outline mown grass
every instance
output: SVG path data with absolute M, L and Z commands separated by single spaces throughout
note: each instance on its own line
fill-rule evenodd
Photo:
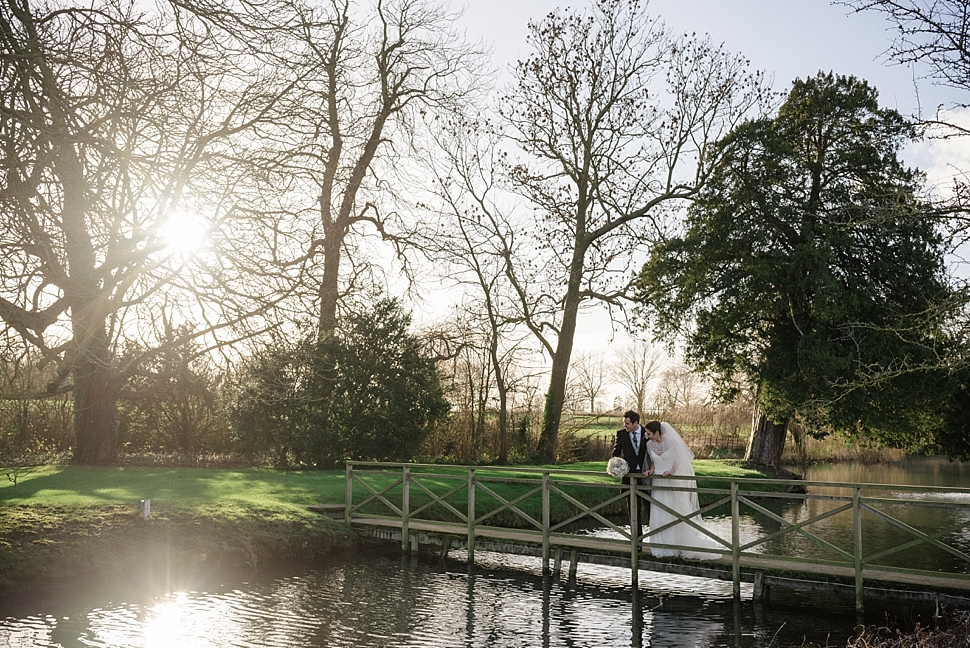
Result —
M 159 577 L 170 578 L 174 572 L 192 572 L 201 569 L 254 569 L 269 562 L 317 558 L 349 540 L 343 526 L 306 508 L 322 499 L 343 497 L 343 471 L 301 473 L 254 469 L 220 470 L 193 468 L 114 468 L 47 466 L 20 477 L 16 486 L 8 481 L 0 485 L 0 594 L 69 581 L 76 577 L 93 574 L 116 579 L 143 572 L 145 564 L 160 572 Z M 150 520 L 142 519 L 139 506 L 141 499 L 152 500 Z
M 160 513 L 172 507 L 204 508 L 211 511 L 218 508 L 223 516 L 245 513 L 252 510 L 275 510 L 281 515 L 309 516 L 306 506 L 323 501 L 341 501 L 343 497 L 344 470 L 296 472 L 278 471 L 263 469 L 226 469 L 48 466 L 23 477 L 15 487 L 10 483 L 0 484 L 0 506 L 31 504 L 61 507 L 114 506 L 137 506 L 141 499 L 152 499 L 152 512 Z

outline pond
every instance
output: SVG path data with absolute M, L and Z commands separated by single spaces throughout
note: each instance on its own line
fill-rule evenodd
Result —
M 643 575 L 636 601 L 629 590 L 629 570 L 581 566 L 575 582 L 538 575 L 538 560 L 531 565 L 502 565 L 503 557 L 482 553 L 480 564 L 470 568 L 458 560 L 395 557 L 380 549 L 361 554 L 337 556 L 327 566 L 225 583 L 195 583 L 185 588 L 160 591 L 129 585 L 88 587 L 9 602 L 0 611 L 0 645 L 15 647 L 157 647 L 162 648 L 380 646 L 513 648 L 517 647 L 594 647 L 606 646 L 715 647 L 796 646 L 807 640 L 836 646 L 852 634 L 855 616 L 832 617 L 821 628 L 813 615 L 768 610 L 747 600 L 734 604 L 729 584 L 682 577 Z
M 580 563 L 575 581 L 542 575 L 540 560 L 476 551 L 476 566 L 465 565 L 463 551 L 453 551 L 443 560 L 436 556 L 400 557 L 392 546 L 374 545 L 366 551 L 331 556 L 323 565 L 224 581 L 200 579 L 164 586 L 136 575 L 115 584 L 90 584 L 52 593 L 23 596 L 0 604 L 0 645 L 18 648 L 87 647 L 150 648 L 378 646 L 495 648 L 615 646 L 695 648 L 822 645 L 843 646 L 858 622 L 852 610 L 828 609 L 821 618 L 812 599 L 766 605 L 751 600 L 751 586 L 743 585 L 741 602 L 733 601 L 731 583 L 641 571 L 639 592 L 631 593 L 629 570 Z M 887 466 L 819 466 L 796 470 L 812 480 L 960 486 L 968 484 L 969 467 L 937 458 L 919 458 Z M 797 519 L 811 503 L 794 499 L 783 512 L 785 519 Z M 867 607 L 867 622 L 883 624 L 885 611 Z M 744 523 L 750 531 L 767 521 L 750 517 Z M 713 515 L 714 526 L 725 521 Z M 843 533 L 835 528 L 820 533 Z
M 935 487 L 967 487 L 970 483 L 970 464 L 949 461 L 944 457 L 912 457 L 890 464 L 818 464 L 802 468 L 792 467 L 793 471 L 803 474 L 805 480 L 811 482 L 862 483 Z M 878 506 L 880 510 L 915 529 L 931 534 L 944 529 L 953 529 L 939 538 L 965 553 L 970 553 L 970 507 L 943 507 L 934 504 L 970 504 L 970 493 L 921 493 L 917 491 L 888 488 L 880 491 L 871 491 L 896 502 Z M 924 543 L 881 560 L 880 564 L 897 567 L 917 567 L 922 569 L 970 573 L 970 564 L 943 550 Z M 907 532 L 883 520 L 868 515 L 863 518 L 863 544 L 867 556 L 913 539 Z M 815 528 L 819 534 L 835 542 L 852 535 L 852 517 L 847 513 L 831 517 Z M 835 504 L 812 500 L 790 505 L 784 516 L 787 520 L 796 520 L 819 514 Z M 819 550 L 808 545 L 806 540 L 791 536 L 789 542 L 801 542 L 800 555 L 812 555 L 805 552 Z M 850 489 L 841 489 L 841 494 L 850 495 Z

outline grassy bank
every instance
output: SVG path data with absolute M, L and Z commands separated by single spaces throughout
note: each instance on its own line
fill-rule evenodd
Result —
M 47 466 L 21 477 L 16 486 L 9 482 L 0 483 L 0 594 L 25 586 L 43 586 L 88 574 L 109 578 L 120 578 L 136 565 L 148 565 L 166 579 L 179 570 L 216 569 L 254 570 L 271 562 L 318 559 L 337 546 L 347 546 L 352 539 L 341 524 L 307 509 L 317 503 L 343 503 L 345 495 L 345 471 L 286 472 L 263 469 L 234 469 Z M 605 474 L 602 461 L 555 468 L 596 472 L 597 476 L 564 474 L 557 479 L 576 482 L 565 487 L 577 500 L 602 501 L 604 489 L 590 488 L 589 482 L 617 483 Z M 695 461 L 700 485 L 720 477 L 753 477 L 762 473 L 728 462 Z M 494 483 L 489 486 L 504 499 L 512 499 L 533 486 L 513 483 Z M 537 519 L 541 517 L 541 497 L 533 496 L 517 504 L 523 511 Z M 500 505 L 483 491 L 475 498 L 479 514 Z M 455 480 L 441 479 L 424 482 L 433 491 L 442 493 L 455 487 Z M 562 519 L 576 512 L 557 499 L 553 507 L 553 519 Z M 461 469 L 441 466 L 422 470 L 458 476 L 465 474 Z M 412 507 L 417 508 L 429 497 L 416 488 L 412 490 Z M 142 499 L 151 499 L 151 517 L 143 520 L 139 505 Z M 394 483 L 395 475 L 374 476 L 377 488 Z M 498 467 L 480 470 L 483 476 L 512 476 Z M 515 524 L 515 517 L 505 513 L 489 522 Z M 465 494 L 461 491 L 453 496 L 457 509 L 462 510 Z M 532 471 L 514 476 L 540 478 L 541 466 Z M 613 504 L 614 514 L 626 511 L 623 501 Z M 400 496 L 393 488 L 388 495 L 393 501 Z
M 9 483 L 0 486 L 0 595 L 16 587 L 43 586 L 91 574 L 108 579 L 123 577 L 134 568 L 155 570 L 159 578 L 173 578 L 180 572 L 202 569 L 252 570 L 271 562 L 318 558 L 349 539 L 340 524 L 307 510 L 306 506 L 341 491 L 342 473 L 290 473 L 262 470 L 217 470 L 170 468 L 101 468 L 54 466 L 39 469 L 23 478 L 15 487 Z M 151 518 L 142 519 L 139 505 L 141 499 L 151 499 Z

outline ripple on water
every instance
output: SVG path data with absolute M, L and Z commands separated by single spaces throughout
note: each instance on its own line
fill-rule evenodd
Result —
M 51 638 L 52 630 L 56 625 L 56 619 L 51 616 L 28 616 L 21 619 L 8 617 L 0 621 L 0 638 L 4 638 L 10 648 L 23 648 L 37 646 L 51 645 Z M 6 634 L 3 629 L 7 629 Z

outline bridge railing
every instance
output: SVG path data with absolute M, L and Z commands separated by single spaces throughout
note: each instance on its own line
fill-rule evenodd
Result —
M 740 596 L 741 572 L 785 571 L 854 583 L 857 609 L 862 609 L 863 581 L 884 581 L 912 586 L 970 590 L 970 488 L 960 488 L 698 476 L 698 483 L 689 488 L 681 478 L 655 476 L 648 482 L 636 476 L 628 487 L 602 473 L 555 469 L 360 462 L 347 462 L 345 516 L 347 524 L 400 528 L 403 550 L 408 550 L 412 530 L 465 536 L 468 560 L 473 562 L 477 538 L 542 545 L 543 571 L 548 571 L 552 548 L 629 554 L 634 587 L 641 557 L 658 548 L 721 554 L 721 558 L 702 563 L 731 568 L 735 596 Z M 676 519 L 668 524 L 634 536 L 637 497 L 666 510 Z M 684 522 L 712 541 L 703 547 L 661 544 L 653 539 L 659 532 Z M 688 517 L 663 505 L 653 496 L 662 491 L 696 491 L 702 503 L 699 513 Z

